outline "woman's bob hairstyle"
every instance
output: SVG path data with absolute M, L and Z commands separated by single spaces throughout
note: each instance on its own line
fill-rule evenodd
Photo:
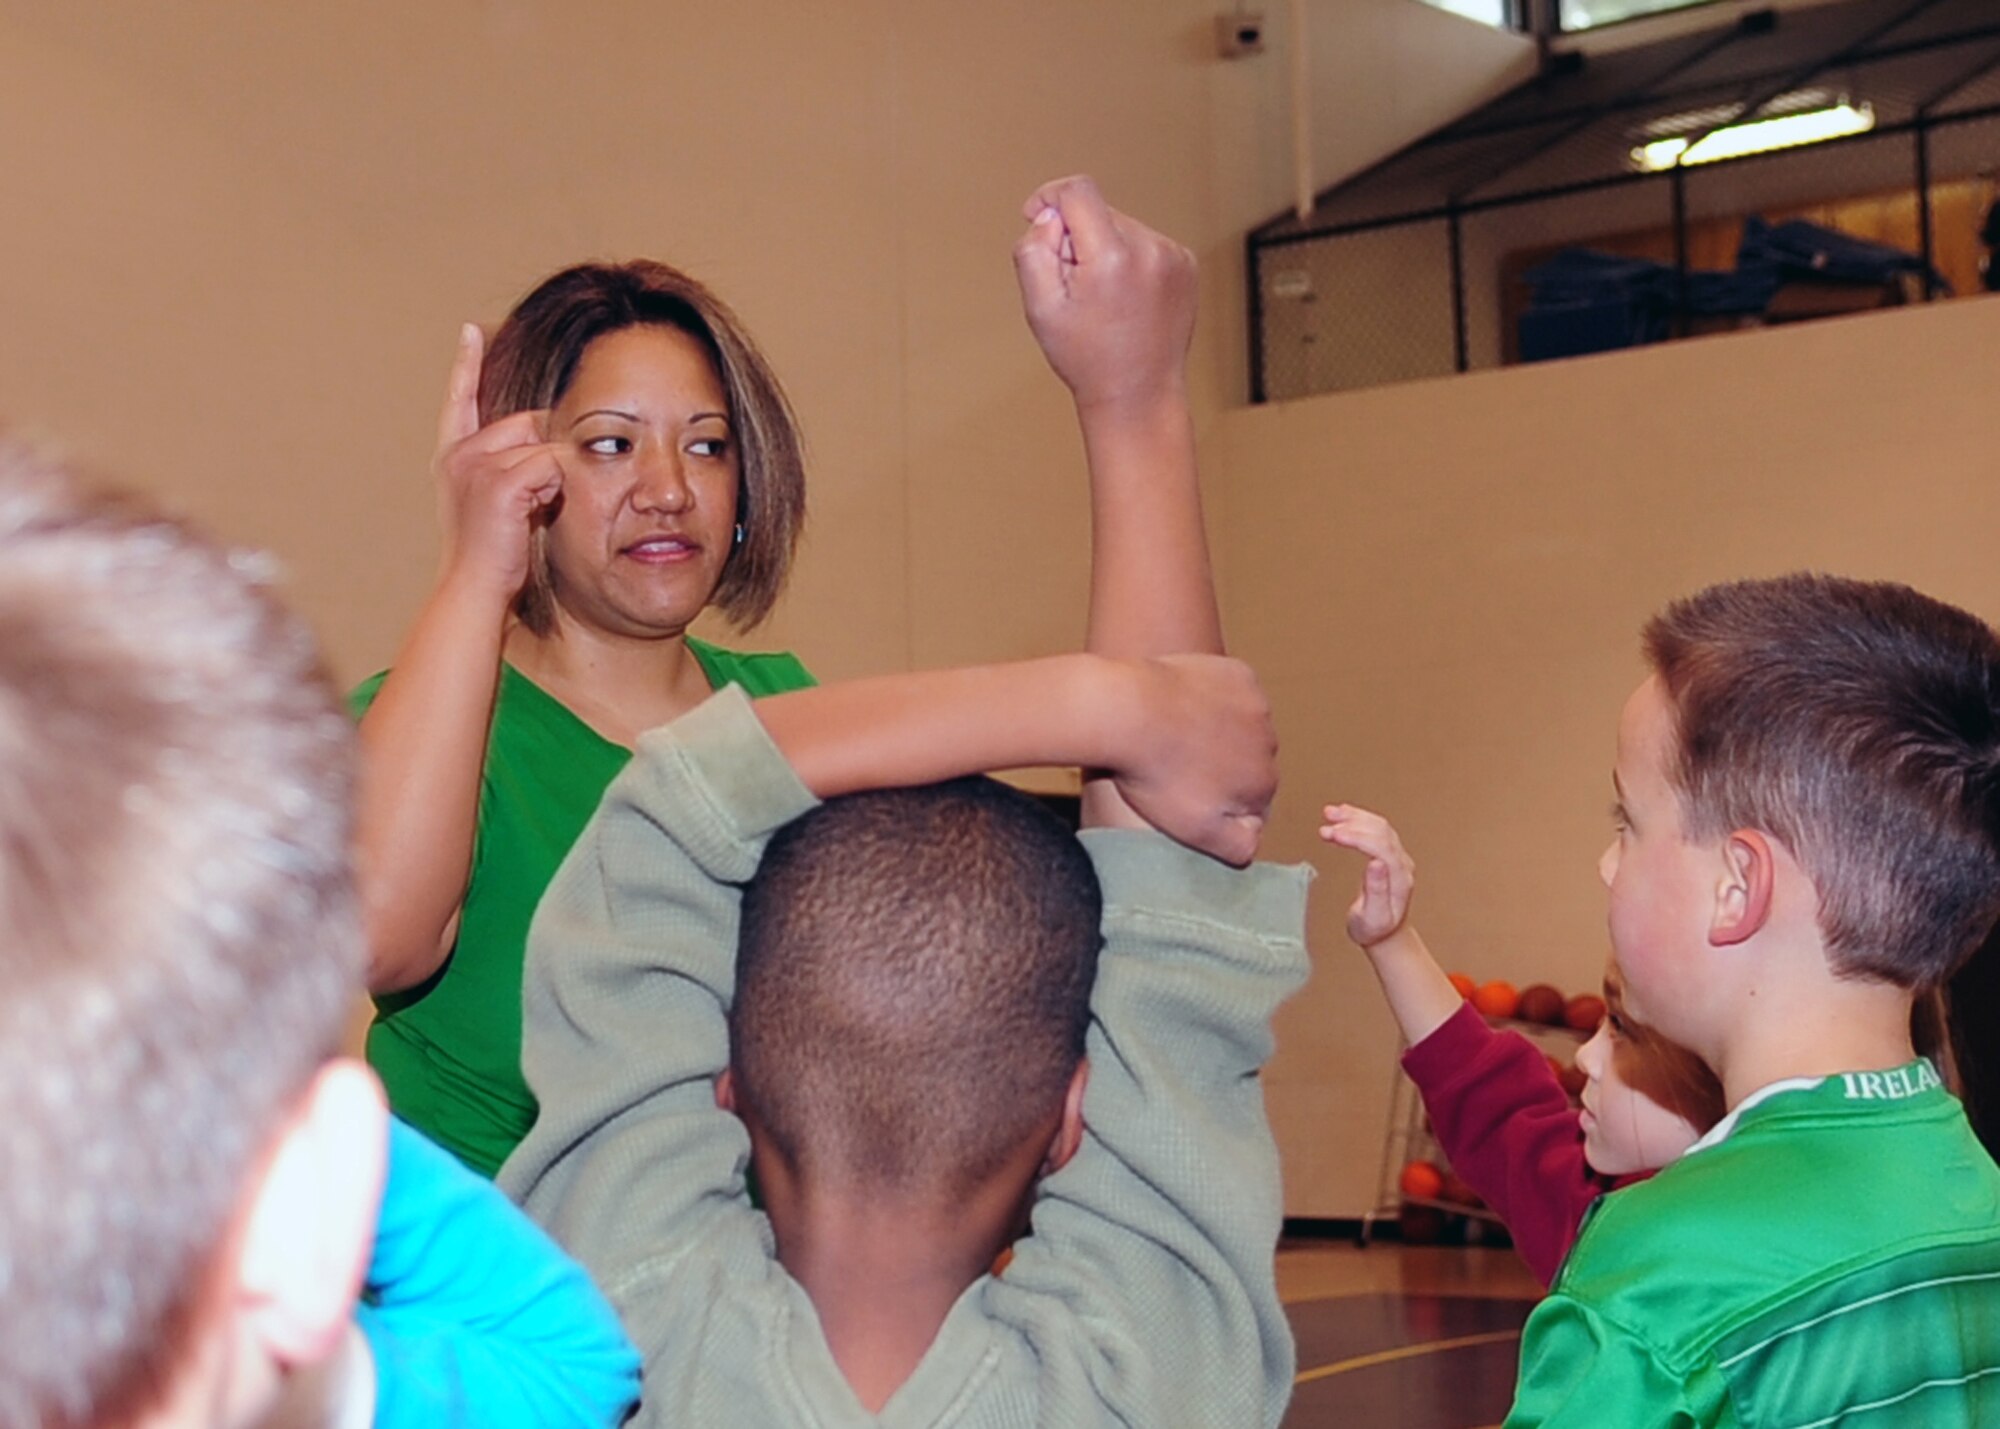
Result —
M 743 533 L 709 599 L 738 629 L 749 629 L 765 619 L 783 590 L 806 516 L 802 443 L 790 404 L 768 363 L 736 315 L 702 283 L 662 262 L 638 260 L 622 263 L 585 263 L 549 276 L 521 300 L 490 339 L 480 378 L 479 408 L 482 425 L 519 411 L 551 408 L 568 389 L 586 349 L 600 336 L 634 326 L 657 325 L 681 331 L 703 344 L 717 370 L 729 403 L 731 424 L 741 457 L 738 517 Z M 544 528 L 538 528 L 528 578 L 515 602 L 515 615 L 536 635 L 547 635 L 554 624 L 554 600 Z

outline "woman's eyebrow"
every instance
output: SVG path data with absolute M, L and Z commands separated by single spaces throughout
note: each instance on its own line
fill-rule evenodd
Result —
M 607 416 L 637 423 L 644 419 L 637 413 L 614 407 L 601 407 L 580 412 L 573 420 L 572 424 L 597 416 Z M 728 412 L 723 410 L 705 410 L 690 414 L 684 421 L 691 423 L 707 420 L 718 420 L 727 424 L 730 420 Z

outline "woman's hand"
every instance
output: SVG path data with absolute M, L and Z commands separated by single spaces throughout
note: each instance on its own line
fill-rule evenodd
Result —
M 483 427 L 479 425 L 478 392 L 484 349 L 484 335 L 474 323 L 464 325 L 439 420 L 438 441 L 432 464 L 444 537 L 444 579 L 472 582 L 505 603 L 511 601 L 528 579 L 533 527 L 537 517 L 559 499 L 564 477 L 555 446 L 545 441 L 546 410 L 519 411 Z
M 560 495 L 564 476 L 554 448 L 544 441 L 545 413 L 527 410 L 480 427 L 477 399 L 485 342 L 478 326 L 464 327 L 441 413 L 433 465 L 444 535 L 443 572 L 360 726 L 366 769 L 357 812 L 357 849 L 370 954 L 369 989 L 377 993 L 413 988 L 437 972 L 455 945 L 460 910 L 470 875 L 482 775 L 511 603 L 528 578 L 534 522 Z

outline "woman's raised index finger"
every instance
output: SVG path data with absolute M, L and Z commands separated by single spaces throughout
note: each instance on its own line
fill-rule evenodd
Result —
M 484 351 L 484 334 L 477 324 L 463 323 L 439 421 L 438 443 L 441 448 L 459 442 L 479 429 L 477 396 Z
M 548 438 L 547 429 L 548 409 L 529 409 L 498 418 L 453 445 L 465 453 L 496 453 L 522 447 L 546 445 Z

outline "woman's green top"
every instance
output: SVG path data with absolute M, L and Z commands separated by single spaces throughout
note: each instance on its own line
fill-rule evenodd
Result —
M 367 1040 L 367 1058 L 385 1084 L 393 1110 L 484 1175 L 492 1176 L 533 1124 L 537 1108 L 520 1071 L 523 967 L 528 926 L 543 892 L 631 751 L 598 735 L 569 709 L 515 669 L 503 662 L 483 772 L 473 862 L 455 944 L 438 972 L 415 988 L 379 996 Z M 814 680 L 792 654 L 741 654 L 687 639 L 714 689 L 737 683 L 753 698 L 808 687 Z M 387 672 L 362 683 L 351 697 L 357 718 L 371 704 Z

